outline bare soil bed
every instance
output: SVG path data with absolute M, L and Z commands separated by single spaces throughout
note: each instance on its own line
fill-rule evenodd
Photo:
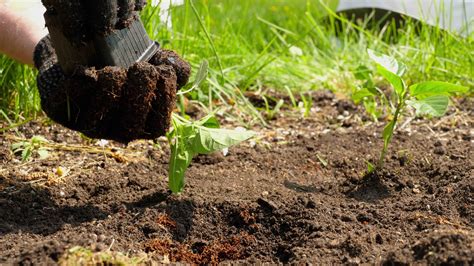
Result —
M 167 188 L 168 147 L 163 141 L 160 149 L 145 141 L 134 142 L 125 147 L 118 144 L 101 152 L 99 147 L 80 139 L 76 133 L 54 125 L 31 123 L 17 129 L 27 137 L 40 134 L 57 144 L 48 159 L 21 163 L 18 156 L 9 153 L 9 147 L 14 140 L 14 130 L 0 136 L 0 263 L 57 263 L 75 246 L 82 246 L 95 251 L 116 251 L 133 256 L 146 256 L 146 261 L 177 261 L 198 264 L 229 262 L 246 262 L 343 264 L 383 263 L 389 265 L 394 264 L 423 263 L 465 265 L 474 265 L 474 157 L 473 100 L 460 100 L 445 118 L 425 122 L 416 119 L 403 125 L 396 134 L 387 159 L 386 170 L 377 176 L 364 176 L 366 161 L 377 158 L 381 145 L 381 124 L 369 123 L 361 110 L 327 92 L 318 92 L 313 95 L 315 105 L 310 118 L 302 119 L 298 112 L 283 113 L 266 128 L 257 128 L 259 139 L 231 148 L 226 156 L 220 153 L 196 158 L 187 173 L 187 185 L 182 196 L 170 195 Z

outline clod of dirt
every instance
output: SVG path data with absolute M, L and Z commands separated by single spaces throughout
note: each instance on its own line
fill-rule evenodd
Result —
M 124 27 L 127 23 L 127 22 L 132 15 L 132 13 L 135 8 L 134 1 L 126 0 L 118 0 L 117 2 L 119 7 L 118 10 L 118 18 L 117 27 Z
M 79 44 L 85 41 L 90 37 L 88 31 L 86 21 L 85 14 L 87 14 L 85 6 L 83 1 L 75 1 L 53 0 L 43 0 L 43 5 L 47 8 L 47 13 L 51 16 L 57 17 L 59 19 L 54 20 L 57 25 L 53 25 L 61 30 L 66 38 L 70 40 L 74 44 Z M 49 27 L 52 25 L 45 25 Z
M 116 0 L 102 0 L 100 1 L 90 1 L 86 2 L 89 15 L 88 22 L 90 26 L 92 32 L 96 32 L 107 33 L 112 31 L 117 23 L 118 17 L 118 11 L 120 7 Z M 126 19 L 128 19 L 128 15 Z
M 134 0 L 136 1 L 135 4 L 135 11 L 140 11 L 146 6 L 147 2 L 146 0 Z
M 81 46 L 87 41 L 92 39 L 95 35 L 100 34 L 104 35 L 109 33 L 116 29 L 122 29 L 128 27 L 132 21 L 138 18 L 137 12 L 143 9 L 146 4 L 145 0 L 108 0 L 94 1 L 90 0 L 78 1 L 50 0 L 42 0 L 43 4 L 47 10 L 47 26 L 57 27 L 72 44 L 77 46 Z
M 414 256 L 416 260 L 422 260 L 434 265 L 435 264 L 460 265 L 474 265 L 474 235 L 467 235 L 461 231 L 459 232 L 446 232 L 442 235 L 432 236 L 422 240 L 418 244 L 413 247 Z M 472 249 L 467 250 L 463 247 L 470 247 Z

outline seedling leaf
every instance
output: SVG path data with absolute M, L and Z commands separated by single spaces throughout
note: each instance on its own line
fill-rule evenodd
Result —
M 368 52 L 371 59 L 377 63 L 377 69 L 380 74 L 389 81 L 396 91 L 397 95 L 402 95 L 405 89 L 405 85 L 401 77 L 406 71 L 406 66 L 395 59 L 386 55 L 379 55 L 374 51 L 369 49 Z
M 445 114 L 447 110 L 449 102 L 448 96 L 442 95 L 435 95 L 419 100 L 411 99 L 413 100 L 407 100 L 407 104 L 412 107 L 416 109 L 417 116 L 424 115 L 441 116 Z
M 27 161 L 30 157 L 32 153 L 32 147 L 30 146 L 26 146 L 28 147 L 24 148 L 21 155 L 22 159 L 23 162 Z
M 354 70 L 354 75 L 356 79 L 364 81 L 370 79 L 371 77 L 372 72 L 371 71 L 369 68 L 363 65 L 359 65 L 355 71 Z
M 252 137 L 256 134 L 251 131 L 244 131 L 244 132 L 233 130 L 212 128 L 198 127 L 198 132 L 195 139 L 193 150 L 194 152 L 202 154 L 208 154 L 213 152 L 218 151 L 231 146 L 239 143 Z
M 208 74 L 208 72 L 209 64 L 207 60 L 203 60 L 195 77 L 195 79 L 189 89 L 181 91 L 176 94 L 181 95 L 183 95 L 192 91 L 200 87 L 201 83 L 207 78 Z
M 390 142 L 393 135 L 394 127 L 395 129 L 395 120 L 393 120 L 389 122 L 384 128 L 382 136 L 384 141 L 384 146 L 388 146 L 388 145 Z
M 372 173 L 376 170 L 376 166 L 370 162 L 368 161 L 366 161 L 367 167 L 367 172 L 368 174 Z
M 365 98 L 368 97 L 374 96 L 374 93 L 370 90 L 368 88 L 364 88 L 362 89 L 361 89 L 352 94 L 352 100 L 357 104 Z
M 19 152 L 24 147 L 30 143 L 25 141 L 21 141 L 19 142 L 13 143 L 11 146 L 11 148 L 15 154 L 16 153 Z
M 468 91 L 468 88 L 462 86 L 449 83 L 445 82 L 435 81 L 429 81 L 427 82 L 423 82 L 415 84 L 409 87 L 410 94 L 418 99 L 422 99 L 428 97 L 438 95 L 443 95 L 448 96 L 453 93 L 464 93 Z
M 407 69 L 406 65 L 398 61 L 394 58 L 383 54 L 378 53 L 374 50 L 368 49 L 367 52 L 368 50 L 369 57 L 386 70 L 397 76 L 401 78 L 404 74 Z
M 209 64 L 207 60 L 203 60 L 197 73 L 193 84 L 195 87 L 199 87 L 202 82 L 207 78 L 208 72 Z
M 209 128 L 219 128 L 220 126 L 220 125 L 217 119 L 213 114 L 209 114 L 197 122 L 194 122 L 198 125 Z

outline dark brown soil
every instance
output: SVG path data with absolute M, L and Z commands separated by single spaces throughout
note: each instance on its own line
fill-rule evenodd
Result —
M 138 17 L 137 12 L 142 10 L 146 4 L 146 1 L 124 0 L 108 0 L 96 1 L 92 0 L 74 1 L 52 0 L 42 0 L 43 4 L 47 10 L 49 18 L 56 17 L 58 19 L 48 19 L 48 27 L 52 26 L 59 28 L 66 38 L 74 45 L 79 46 L 90 40 L 96 35 L 100 34 L 104 35 L 116 29 L 122 29 L 128 27 L 129 23 Z
M 86 11 L 86 7 L 83 1 L 73 1 L 51 0 L 42 0 L 43 4 L 47 8 L 48 17 L 57 17 L 57 20 L 47 20 L 48 21 L 46 26 L 50 27 L 50 26 L 58 27 L 67 39 L 71 41 L 71 43 L 75 44 L 79 44 L 91 38 L 88 28 L 87 23 L 87 19 L 85 16 L 88 12 Z M 52 26 L 51 23 L 56 24 Z M 59 23 L 54 23 L 56 21 Z
M 473 124 L 472 101 L 466 101 L 446 117 L 428 123 L 417 119 L 399 129 L 387 158 L 386 169 L 377 176 L 363 176 L 366 169 L 365 160 L 375 160 L 382 144 L 380 136 L 382 125 L 362 121 L 364 115 L 348 102 L 336 99 L 330 93 L 323 97 L 318 93 L 314 98 L 315 105 L 310 118 L 301 119 L 299 113 L 283 113 L 266 129 L 258 129 L 260 138 L 230 149 L 227 157 L 220 153 L 196 158 L 187 173 L 187 186 L 181 196 L 170 195 L 167 189 L 168 146 L 163 142 L 160 149 L 144 141 L 131 143 L 126 149 L 115 143 L 113 149 L 127 159 L 125 163 L 106 156 L 87 152 L 89 145 L 81 152 L 52 149 L 50 159 L 22 163 L 7 150 L 15 134 L 8 132 L 0 138 L 0 263 L 56 263 L 70 247 L 79 245 L 97 251 L 110 249 L 132 255 L 147 252 L 149 259 L 159 262 L 168 260 L 200 264 L 207 264 L 227 261 L 253 263 L 259 262 L 282 263 L 353 264 L 433 264 L 472 265 L 474 261 L 474 203 Z M 27 137 L 40 133 L 53 142 L 83 143 L 76 134 L 61 127 L 31 123 L 18 130 Z M 69 170 L 68 174 L 60 176 L 57 171 L 58 166 Z

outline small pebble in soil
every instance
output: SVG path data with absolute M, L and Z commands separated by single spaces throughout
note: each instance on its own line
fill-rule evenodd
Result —
M 438 155 L 444 155 L 446 153 L 446 149 L 442 146 L 438 146 L 434 148 L 433 152 Z
M 93 242 L 97 242 L 98 236 L 97 234 L 93 233 L 89 235 L 90 240 Z
M 375 238 L 375 241 L 376 243 L 381 245 L 381 243 L 382 245 L 384 241 L 383 240 L 382 236 L 379 234 L 377 234 Z
M 258 204 L 262 207 L 270 210 L 271 211 L 278 209 L 278 207 L 273 201 L 266 199 L 262 198 L 259 198 L 257 201 Z
M 316 208 L 316 202 L 312 200 L 309 200 L 306 206 L 308 208 L 312 209 Z

